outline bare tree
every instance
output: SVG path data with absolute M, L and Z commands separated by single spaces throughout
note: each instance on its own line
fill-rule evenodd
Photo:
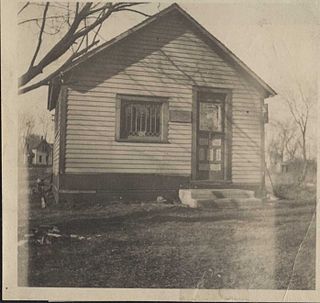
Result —
M 285 120 L 280 120 L 274 121 L 270 123 L 274 130 L 274 134 L 270 141 L 268 145 L 268 152 L 271 164 L 275 165 L 280 162 L 287 160 L 293 160 L 297 155 L 299 144 L 299 139 L 297 133 L 297 128 L 294 122 L 290 118 Z
M 29 158 L 24 158 L 29 156 L 28 155 L 28 138 L 32 135 L 35 125 L 35 119 L 33 115 L 26 113 L 20 113 L 19 118 L 18 129 L 19 133 L 18 134 L 18 162 L 21 163 L 27 163 L 24 161 L 29 161 Z
M 33 56 L 27 69 L 19 78 L 19 93 L 24 93 L 47 84 L 54 76 L 58 75 L 63 68 L 95 47 L 100 42 L 97 38 L 102 25 L 112 14 L 119 12 L 128 11 L 141 14 L 145 17 L 149 15 L 133 8 L 142 3 L 132 2 L 103 3 L 101 2 L 52 3 L 48 2 L 44 3 L 35 3 L 27 2 L 22 6 L 18 12 L 19 16 L 23 15 L 31 6 L 39 6 L 42 12 L 41 16 L 21 20 L 18 24 L 22 25 L 31 22 L 35 22 L 39 28 L 38 38 Z M 38 76 L 43 74 L 45 68 L 46 68 L 69 52 L 71 53 L 67 59 L 57 68 L 53 72 L 34 83 L 30 85 L 29 83 Z M 45 34 L 54 35 L 59 34 L 63 36 L 48 50 L 44 54 L 39 60 Z
M 306 177 L 308 156 L 307 152 L 310 147 L 310 143 L 308 139 L 311 133 L 310 129 L 313 123 L 314 113 L 312 110 L 317 98 L 317 76 L 316 69 L 313 68 L 317 58 L 315 50 L 315 45 L 311 44 L 302 49 L 310 56 L 300 61 L 299 54 L 292 51 L 293 47 L 285 40 L 278 39 L 274 38 L 273 46 L 274 56 L 272 66 L 277 66 L 277 70 L 273 77 L 279 84 L 277 90 L 281 99 L 286 106 L 287 112 L 283 113 L 282 117 L 290 117 L 296 128 L 296 144 L 293 151 L 296 157 L 301 157 L 303 162 L 303 169 L 300 178 L 300 182 L 304 181 Z
M 294 97 L 288 98 L 287 96 L 285 99 L 288 106 L 291 114 L 296 124 L 297 125 L 301 135 L 301 138 L 300 145 L 302 149 L 302 156 L 304 160 L 307 160 L 307 137 L 306 137 L 309 118 L 310 118 L 310 111 L 313 105 L 311 101 L 311 98 L 306 98 L 302 92 L 301 90 L 301 99 L 299 100 Z
M 21 152 L 27 151 L 26 150 L 27 146 L 27 139 L 32 133 L 35 126 L 35 119 L 33 115 L 25 113 L 23 113 L 19 115 L 19 123 L 18 127 L 19 133 L 19 148 Z
M 45 139 L 47 139 L 47 134 L 48 136 L 49 129 L 51 125 L 50 125 L 52 121 L 46 116 L 42 115 L 38 115 L 38 123 L 41 129 L 41 136 Z
M 307 90 L 307 93 L 304 92 L 302 87 L 299 82 L 297 85 L 298 89 L 298 93 L 284 94 L 283 96 L 287 104 L 292 117 L 297 127 L 300 134 L 299 138 L 298 143 L 301 149 L 302 158 L 304 163 L 303 168 L 300 179 L 300 182 L 304 182 L 307 170 L 307 160 L 308 162 L 307 153 L 307 149 L 308 145 L 307 138 L 308 124 L 310 121 L 311 112 L 313 107 L 315 103 L 316 95 L 312 89 Z

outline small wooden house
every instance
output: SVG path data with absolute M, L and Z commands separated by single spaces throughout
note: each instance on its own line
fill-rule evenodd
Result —
M 55 109 L 55 138 L 53 156 L 54 185 L 56 197 L 72 194 L 117 195 L 164 192 L 169 195 L 182 187 L 227 187 L 262 189 L 264 182 L 264 99 L 275 95 L 274 91 L 218 40 L 207 31 L 177 4 L 173 4 L 159 13 L 151 17 L 119 36 L 95 49 L 71 64 L 57 77 L 52 80 L 49 87 L 48 110 Z
M 52 144 L 48 143 L 45 138 L 41 137 L 40 141 L 33 144 L 27 144 L 25 149 L 24 156 L 24 163 L 31 165 L 38 166 L 51 166 L 52 164 L 52 153 L 53 149 Z

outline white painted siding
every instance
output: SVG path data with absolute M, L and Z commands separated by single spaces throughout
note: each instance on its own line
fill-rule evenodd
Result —
M 191 123 L 169 123 L 168 134 L 169 144 L 115 142 L 116 94 L 131 94 L 169 97 L 169 110 L 192 110 L 192 85 L 206 86 L 232 89 L 233 144 L 232 149 L 232 178 L 234 182 L 249 183 L 259 183 L 261 178 L 260 169 L 260 138 L 261 134 L 260 117 L 261 108 L 260 97 L 256 90 L 246 82 L 232 66 L 227 63 L 203 41 L 179 18 L 173 16 L 151 25 L 146 29 L 122 42 L 114 49 L 107 50 L 103 54 L 79 68 L 74 69 L 67 94 L 67 121 L 65 173 L 111 172 L 120 173 L 156 173 L 187 176 L 191 174 Z
M 53 154 L 52 156 L 53 160 L 53 172 L 54 176 L 59 174 L 59 160 L 60 146 L 60 142 L 61 122 L 61 100 L 62 90 L 61 92 L 56 105 L 55 112 L 55 126 L 54 135 Z

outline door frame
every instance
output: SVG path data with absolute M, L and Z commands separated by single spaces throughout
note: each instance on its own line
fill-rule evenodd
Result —
M 197 138 L 198 134 L 198 111 L 199 93 L 222 93 L 226 94 L 225 107 L 225 119 L 224 124 L 225 134 L 224 147 L 225 151 L 224 160 L 224 179 L 218 181 L 202 180 L 200 181 L 216 183 L 217 182 L 228 182 L 232 181 L 232 90 L 225 88 L 220 88 L 201 86 L 193 86 L 192 89 L 192 150 L 191 169 L 192 167 L 191 176 L 191 180 L 195 181 L 198 180 L 197 160 L 198 158 Z

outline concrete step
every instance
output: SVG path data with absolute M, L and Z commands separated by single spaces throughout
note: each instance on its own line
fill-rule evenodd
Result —
M 254 192 L 249 190 L 235 189 L 187 189 L 191 191 L 191 196 L 194 198 L 208 197 L 223 198 L 250 198 L 254 197 Z
M 179 192 L 179 197 L 182 203 L 192 208 L 196 208 L 200 207 L 207 208 L 205 207 L 220 208 L 245 208 L 255 206 L 263 201 L 255 197 L 253 191 L 238 189 L 180 189 Z

